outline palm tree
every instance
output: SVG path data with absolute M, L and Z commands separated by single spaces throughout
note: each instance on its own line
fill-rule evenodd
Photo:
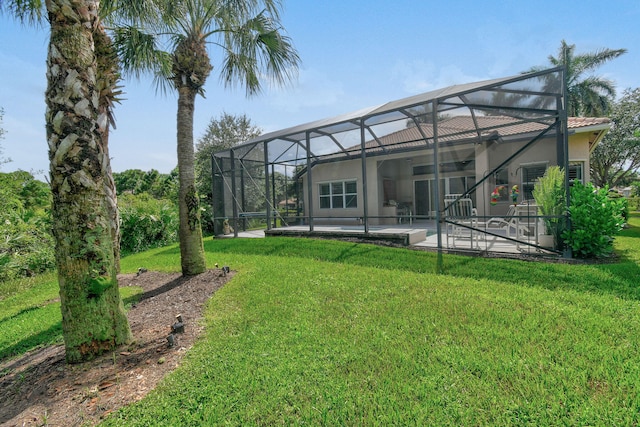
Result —
M 74 1 L 46 1 L 50 25 L 50 41 L 47 61 L 46 128 L 49 151 L 51 187 L 53 195 L 52 216 L 52 229 L 55 240 L 66 356 L 67 361 L 72 363 L 89 359 L 104 351 L 131 340 L 131 333 L 119 294 L 115 264 L 113 210 L 104 190 L 112 185 L 105 176 L 105 171 L 110 172 L 108 153 L 103 137 L 106 124 L 101 120 L 100 89 L 97 77 L 99 68 L 94 49 L 96 42 L 94 29 L 101 27 L 97 13 L 99 1 L 95 0 Z
M 113 112 L 114 104 L 120 101 L 119 97 L 122 93 L 119 83 L 121 79 L 117 54 L 111 40 L 101 22 L 95 29 L 93 35 L 97 65 L 96 75 L 97 83 L 97 88 L 99 92 L 98 113 L 99 130 L 101 135 L 100 141 L 105 158 L 105 167 L 103 174 L 104 192 L 112 224 L 112 236 L 114 252 L 114 260 L 116 271 L 120 272 L 120 218 L 117 203 L 117 193 L 110 163 L 109 150 L 109 135 L 110 127 L 115 128 L 115 121 Z
M 153 70 L 178 92 L 177 129 L 177 146 L 179 177 L 180 244 L 182 271 L 183 275 L 193 275 L 201 273 L 206 269 L 202 240 L 199 201 L 195 185 L 193 123 L 196 94 L 204 94 L 204 86 L 213 68 L 209 57 L 208 44 L 219 48 L 222 58 L 220 76 L 227 86 L 239 82 L 245 86 L 248 95 L 257 94 L 261 89 L 261 73 L 277 84 L 283 84 L 291 79 L 298 66 L 299 58 L 289 38 L 283 35 L 279 23 L 279 0 L 167 0 L 161 3 L 159 15 L 163 17 L 162 22 L 146 23 L 151 28 L 157 29 L 160 23 L 159 33 L 171 34 L 172 47 L 169 53 L 153 52 L 143 49 L 153 45 L 148 37 L 131 28 L 116 35 L 116 42 L 119 46 L 124 70 L 133 72 Z
M 105 153 L 104 188 L 113 228 L 114 252 L 116 268 L 119 273 L 120 247 L 120 222 L 115 184 L 113 179 L 108 147 L 110 128 L 115 128 L 114 104 L 120 102 L 122 93 L 120 67 L 118 55 L 105 27 L 102 22 L 112 23 L 118 20 L 127 19 L 147 19 L 149 15 L 157 12 L 154 2 L 146 0 L 100 0 L 99 5 L 99 16 L 101 20 L 94 29 L 93 35 L 94 39 L 97 64 L 96 79 L 99 92 L 99 129 L 102 135 L 101 142 Z M 0 0 L 0 13 L 5 11 L 23 23 L 32 26 L 41 26 L 45 24 L 47 13 L 44 0 Z M 118 29 L 110 28 L 111 32 Z
M 105 193 L 112 220 L 115 262 L 117 271 L 119 271 L 120 250 L 119 219 L 116 191 L 111 170 L 108 147 L 109 131 L 110 126 L 115 127 L 115 121 L 113 117 L 113 109 L 114 103 L 119 102 L 119 97 L 122 93 L 119 84 L 120 79 L 119 66 L 117 55 L 103 25 L 100 23 L 94 30 L 95 53 L 97 61 L 97 81 L 100 96 L 99 129 L 102 134 L 101 142 L 106 156 L 104 173 Z M 40 26 L 45 24 L 46 7 L 44 1 L 38 0 L 19 1 L 14 0 L 4 2 L 0 1 L 0 12 L 4 8 L 23 23 L 33 26 Z M 100 16 L 108 15 L 115 12 L 125 13 L 129 10 L 125 6 L 132 8 L 137 4 L 130 1 L 124 3 L 118 8 L 107 11 L 101 6 Z
M 605 78 L 591 74 L 596 69 L 605 63 L 618 57 L 627 52 L 627 49 L 602 49 L 592 53 L 575 54 L 575 45 L 570 45 L 563 39 L 556 58 L 552 54 L 548 58 L 551 66 L 565 66 L 568 96 L 567 115 L 575 117 L 589 116 L 598 117 L 607 115 L 611 108 L 611 103 L 615 96 L 615 87 L 613 82 Z M 545 67 L 533 67 L 530 72 L 541 71 Z
M 60 214 L 59 218 L 64 221 L 68 218 L 82 217 L 87 212 L 94 211 L 102 222 L 108 223 L 112 242 L 113 264 L 115 271 L 119 271 L 119 219 L 115 186 L 111 170 L 108 146 L 109 126 L 116 126 L 113 117 L 113 105 L 121 93 L 119 84 L 120 78 L 118 59 L 103 25 L 99 20 L 94 19 L 92 35 L 93 52 L 97 66 L 90 71 L 95 74 L 95 86 L 98 96 L 98 107 L 95 128 L 99 136 L 95 143 L 101 146 L 92 154 L 98 157 L 95 161 L 101 164 L 101 180 L 84 170 L 84 173 L 94 179 L 96 183 L 102 190 L 104 212 L 82 204 L 85 199 L 78 199 L 76 208 L 65 208 L 65 214 Z M 119 294 L 112 291 L 104 294 L 109 298 L 102 302 L 113 306 L 98 313 L 89 313 L 93 304 L 83 304 L 86 300 L 86 295 L 95 291 L 95 280 L 101 281 L 105 279 L 93 277 L 102 275 L 111 270 L 111 260 L 104 258 L 103 263 L 110 264 L 102 269 L 87 271 L 85 289 L 73 289 L 68 278 L 60 277 L 61 294 L 67 294 L 67 299 L 63 299 L 62 312 L 71 312 L 67 306 L 74 306 L 75 314 L 63 318 L 63 326 L 68 360 L 73 361 L 92 357 L 93 353 L 101 351 L 95 347 L 104 347 L 129 340 L 130 334 L 126 318 L 122 319 Z M 6 11 L 24 23 L 34 26 L 44 25 L 47 14 L 51 22 L 52 34 L 54 28 L 63 35 L 65 31 L 74 32 L 75 28 L 61 29 L 75 21 L 73 17 L 59 22 L 55 21 L 60 14 L 64 16 L 67 2 L 52 3 L 47 5 L 42 0 L 14 0 L 4 2 L 0 1 L 0 12 Z M 124 323 L 115 328 L 121 338 L 105 341 L 99 346 L 82 343 L 82 337 L 91 337 L 102 328 L 102 322 L 114 324 Z M 58 178 L 57 171 L 72 168 L 65 163 L 71 159 L 54 156 L 51 161 L 52 188 L 56 201 L 65 199 L 69 194 L 54 194 L 60 191 L 66 191 L 66 187 L 57 185 Z M 139 2 L 129 1 L 114 7 L 110 2 L 111 9 L 100 8 L 99 15 L 108 15 L 116 11 L 122 14 L 129 13 L 132 8 L 137 14 L 141 10 Z M 75 12 L 84 14 L 88 9 L 98 7 L 99 2 L 87 2 L 87 5 L 79 4 L 68 9 L 67 18 Z M 79 246 L 73 249 L 79 251 L 76 257 L 83 256 L 91 250 Z M 64 242 L 56 241 L 56 251 L 69 250 Z M 65 256 L 58 256 L 58 270 L 64 271 Z M 78 352 L 73 343 L 81 342 L 80 357 L 76 356 Z M 83 328 L 88 325 L 94 325 L 95 330 Z M 106 240 L 100 239 L 100 245 L 107 245 Z M 55 64 L 56 70 L 66 64 Z M 62 42 L 52 39 L 52 45 Z M 70 216 L 75 209 L 79 215 Z M 85 33 L 77 37 L 89 37 Z M 49 140 L 56 139 L 48 134 Z M 59 100 L 47 105 L 53 106 Z M 77 94 L 66 93 L 71 97 Z M 101 313 L 107 317 L 100 318 Z M 82 316 L 78 313 L 83 310 Z

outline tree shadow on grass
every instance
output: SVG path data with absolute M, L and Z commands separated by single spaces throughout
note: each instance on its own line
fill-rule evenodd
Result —
M 62 337 L 62 327 L 61 322 L 58 322 L 45 330 L 29 336 L 9 346 L 0 349 L 0 362 L 4 359 L 15 356 L 57 341 Z M 181 276 L 161 286 L 143 293 L 133 295 L 122 300 L 125 305 L 138 303 L 170 291 L 181 285 L 190 278 Z M 21 317 L 44 307 L 45 306 L 32 306 L 24 309 L 4 319 L 0 320 L 0 330 L 10 330 L 11 322 L 18 322 Z
M 57 341 L 62 337 L 62 326 L 61 322 L 58 322 L 45 330 L 29 336 L 10 346 L 0 349 L 0 362 L 5 359 L 18 355 L 23 354 L 31 350 L 48 345 Z M 11 365 L 4 368 L 7 369 L 11 369 Z

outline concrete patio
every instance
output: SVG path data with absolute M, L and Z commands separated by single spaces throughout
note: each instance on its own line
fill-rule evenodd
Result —
M 258 229 L 237 232 L 239 238 L 258 238 L 284 236 L 295 237 L 354 238 L 376 241 L 387 241 L 409 247 L 435 249 L 439 248 L 435 221 L 429 221 L 411 226 L 401 225 L 370 226 L 367 234 L 363 226 L 325 225 L 313 227 L 313 231 L 306 225 L 273 228 L 272 230 Z M 473 237 L 454 237 L 446 232 L 447 227 L 443 226 L 441 236 L 443 250 L 447 252 L 475 252 L 479 253 L 492 252 L 511 254 L 551 255 L 555 254 L 535 246 L 535 240 L 517 242 L 507 238 L 505 230 L 501 229 L 487 229 L 487 233 L 473 231 Z M 216 236 L 216 238 L 233 238 L 233 234 Z

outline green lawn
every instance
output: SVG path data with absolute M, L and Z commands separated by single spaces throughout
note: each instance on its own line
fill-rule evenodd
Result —
M 574 265 L 450 256 L 444 256 L 445 274 L 435 275 L 436 255 L 431 253 L 342 242 L 283 238 L 206 240 L 205 245 L 209 264 L 228 265 L 239 273 L 209 301 L 206 312 L 206 335 L 191 350 L 180 367 L 144 400 L 112 415 L 106 425 L 366 425 L 637 425 L 640 420 L 640 217 L 633 216 L 630 227 L 615 242 L 620 261 L 606 264 Z M 39 323 L 35 314 L 51 305 L 46 303 L 55 292 L 55 277 L 8 292 L 0 292 L 0 328 L 13 331 L 13 318 L 24 316 L 23 322 Z M 123 271 L 133 272 L 140 266 L 153 270 L 179 271 L 179 249 L 174 245 L 122 259 Z M 9 342 L 0 334 L 0 359 L 28 346 L 23 343 L 43 332 L 26 329 Z

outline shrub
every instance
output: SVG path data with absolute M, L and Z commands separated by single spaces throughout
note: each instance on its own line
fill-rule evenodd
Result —
M 31 276 L 55 268 L 54 242 L 50 232 L 50 190 L 47 184 L 36 180 L 29 172 L 21 171 L 17 171 L 9 173 L 0 173 L 0 237 L 0 281 L 9 280 L 14 278 Z
M 169 200 L 155 199 L 144 193 L 139 195 L 125 194 L 119 197 L 119 203 L 121 222 L 120 232 L 121 236 L 121 251 L 123 255 L 140 252 L 152 248 L 163 246 L 177 241 L 179 221 L 178 210 L 177 206 Z
M 581 258 L 592 258 L 610 255 L 613 249 L 613 238 L 622 228 L 623 222 L 624 199 L 609 199 L 607 189 L 595 189 L 591 183 L 584 185 L 578 182 L 571 188 L 571 205 L 569 210 L 571 221 L 571 229 L 564 232 L 563 237 L 564 241 L 573 251 L 574 256 Z
M 215 234 L 215 229 L 213 217 L 213 212 L 211 204 L 209 200 L 202 196 L 200 196 L 201 222 L 202 231 L 205 236 Z
M 626 198 L 616 191 L 608 191 L 608 197 L 616 202 L 620 204 L 621 209 L 621 213 L 624 221 L 627 222 L 629 217 L 629 204 Z
M 48 222 L 36 218 L 25 223 L 18 215 L 10 220 L 5 218 L 0 225 L 0 234 L 4 237 L 0 242 L 0 280 L 6 280 L 21 277 L 28 277 L 55 268 L 54 243 L 49 230 Z

